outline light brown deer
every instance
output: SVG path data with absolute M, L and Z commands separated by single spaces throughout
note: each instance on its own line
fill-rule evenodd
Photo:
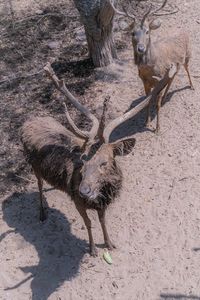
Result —
M 84 221 L 88 232 L 91 255 L 96 256 L 97 253 L 92 234 L 91 222 L 87 214 L 87 209 L 95 209 L 98 213 L 99 220 L 102 228 L 105 244 L 109 249 L 113 249 L 114 245 L 109 238 L 105 222 L 105 210 L 112 200 L 118 195 L 121 188 L 122 180 L 122 174 L 115 158 L 116 155 L 128 154 L 135 142 L 135 139 L 128 137 L 110 143 L 110 136 L 113 130 L 118 126 L 135 115 L 148 105 L 151 98 L 155 98 L 166 85 L 170 77 L 174 76 L 177 69 L 173 66 L 148 97 L 144 101 L 128 112 L 112 121 L 105 128 L 105 122 L 106 100 L 104 106 L 102 117 L 100 122 L 87 108 L 80 104 L 76 98 L 72 95 L 66 87 L 63 81 L 58 79 L 49 63 L 45 68 L 49 77 L 51 78 L 55 85 L 77 109 L 86 115 L 93 123 L 91 130 L 89 132 L 80 130 L 74 123 L 66 109 L 66 116 L 72 128 L 72 131 L 65 128 L 61 124 L 51 117 L 34 117 L 25 122 L 21 130 L 21 137 L 27 159 L 32 167 L 38 182 L 39 193 L 40 197 L 40 219 L 42 222 L 45 218 L 43 203 L 43 196 L 42 189 L 44 180 L 57 189 L 69 194 L 74 202 L 77 209 Z
M 160 19 L 154 19 L 154 15 L 166 5 L 167 0 L 165 0 L 159 9 L 152 11 L 151 7 L 142 18 L 142 20 L 138 20 L 134 15 L 131 15 L 126 12 L 121 12 L 117 10 L 115 11 L 118 13 L 133 19 L 133 21 L 129 28 L 132 33 L 132 41 L 134 53 L 134 59 L 139 71 L 139 76 L 143 82 L 146 95 L 149 95 L 152 90 L 170 67 L 172 63 L 177 66 L 177 73 L 182 65 L 184 67 L 188 76 L 190 86 L 193 90 L 193 85 L 191 79 L 188 66 L 191 55 L 189 39 L 189 35 L 185 30 L 180 32 L 173 33 L 168 37 L 160 39 L 155 42 L 152 42 L 151 37 L 151 31 L 158 29 L 161 25 Z M 159 96 L 157 100 L 157 119 L 156 132 L 158 132 L 160 128 L 160 123 L 159 112 L 161 105 L 162 99 L 164 99 L 174 78 L 170 78 L 165 90 Z M 147 127 L 151 121 L 150 112 L 150 103 L 147 110 Z

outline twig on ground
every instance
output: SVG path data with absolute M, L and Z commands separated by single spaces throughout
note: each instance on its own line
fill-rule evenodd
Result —
M 60 17 L 65 18 L 65 15 L 61 13 L 48 13 L 44 15 L 37 21 L 37 25 L 44 19 L 48 17 Z
M 19 175 L 15 174 L 15 176 L 25 181 L 32 183 L 34 183 L 34 181 Z
M 41 70 L 31 74 L 27 74 L 11 77 L 7 78 L 1 81 L 0 80 L 0 85 L 4 84 L 5 83 L 9 83 L 15 80 L 25 79 L 27 78 L 36 76 L 44 72 L 43 69 Z
M 12 21 L 12 26 L 14 29 L 15 17 L 14 10 L 13 9 L 12 0 L 10 0 L 8 1 L 10 9 L 10 10 Z
M 172 193 L 174 189 L 175 183 L 175 177 L 172 182 L 171 189 L 168 199 L 169 201 L 171 199 Z
M 73 29 L 68 31 L 65 29 L 64 32 L 65 36 L 66 34 L 70 34 L 70 33 L 79 31 L 79 30 L 84 28 L 84 25 L 74 28 Z
M 198 75 L 192 74 L 191 76 L 195 78 L 200 78 L 200 75 Z
M 100 271 L 98 271 L 94 269 L 83 267 L 85 266 L 81 266 L 81 269 L 88 271 L 94 272 L 97 273 L 103 273 Z

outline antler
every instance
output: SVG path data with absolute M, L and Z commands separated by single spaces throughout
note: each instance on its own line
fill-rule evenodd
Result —
M 65 114 L 68 122 L 72 128 L 75 133 L 80 137 L 86 139 L 90 138 L 89 137 L 88 134 L 88 132 L 80 130 L 76 125 L 74 122 L 71 118 L 68 112 L 68 110 L 66 105 L 63 101 L 63 103 L 65 110 Z
M 92 127 L 90 131 L 88 132 L 83 131 L 79 130 L 77 126 L 74 123 L 66 110 L 66 115 L 69 122 L 75 132 L 76 133 L 80 136 L 89 139 L 93 140 L 97 134 L 99 126 L 99 122 L 97 118 L 85 107 L 70 93 L 65 84 L 63 80 L 59 80 L 49 62 L 48 62 L 44 69 L 49 78 L 52 80 L 56 88 L 67 97 L 68 100 L 81 112 L 92 121 Z
M 162 4 L 159 8 L 152 12 L 152 15 L 156 14 L 157 12 L 164 8 L 168 0 L 164 0 Z
M 113 4 L 113 2 L 112 4 L 110 0 L 110 4 L 116 14 L 122 15 L 126 17 L 128 17 L 134 20 L 135 22 L 135 16 L 128 13 L 124 5 L 123 8 L 124 11 L 123 12 L 118 10 Z
M 138 113 L 144 109 L 149 103 L 152 99 L 156 99 L 161 91 L 164 89 L 168 82 L 170 78 L 173 78 L 177 71 L 177 69 L 176 65 L 172 64 L 172 65 L 168 71 L 165 75 L 159 82 L 153 90 L 151 94 L 143 101 L 135 107 L 128 112 L 121 116 L 115 119 L 109 123 L 105 129 L 103 134 L 105 142 L 105 143 L 109 143 L 109 139 L 111 134 L 116 127 L 133 117 Z
M 164 0 L 161 6 L 157 9 L 152 12 L 151 13 L 152 9 L 152 5 L 151 4 L 148 10 L 143 17 L 141 23 L 143 25 L 148 15 L 154 15 L 159 11 L 164 8 L 168 0 Z
M 144 15 L 142 19 L 141 23 L 142 27 L 147 17 L 150 13 L 152 9 L 152 5 L 150 3 L 150 6 L 148 10 Z
M 143 17 L 142 20 L 141 24 L 143 25 L 146 19 L 149 14 L 152 15 L 156 15 L 157 12 L 164 8 L 168 0 L 164 0 L 161 6 L 157 9 L 152 12 L 151 13 L 152 9 L 152 5 L 151 4 L 148 10 Z M 118 10 L 111 2 L 110 0 L 110 4 L 113 9 L 115 12 L 116 13 L 130 18 L 134 20 L 134 22 L 136 18 L 135 16 L 128 13 L 124 5 L 123 8 L 123 12 Z

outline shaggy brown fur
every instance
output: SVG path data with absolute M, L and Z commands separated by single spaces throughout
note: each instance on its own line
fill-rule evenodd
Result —
M 74 202 L 85 223 L 88 230 L 90 245 L 90 250 L 92 255 L 96 255 L 96 251 L 91 230 L 91 222 L 86 213 L 86 209 L 95 209 L 98 213 L 104 236 L 105 243 L 108 248 L 112 249 L 114 246 L 109 238 L 105 224 L 105 209 L 120 191 L 122 180 L 121 170 L 117 165 L 114 156 L 117 150 L 117 145 L 107 144 L 93 144 L 90 149 L 89 154 L 83 155 L 86 143 L 82 138 L 78 138 L 54 119 L 50 117 L 37 117 L 30 120 L 26 121 L 21 130 L 21 137 L 27 159 L 32 166 L 35 174 L 38 180 L 41 206 L 40 215 L 41 220 L 44 220 L 44 213 L 42 201 L 42 178 L 54 187 L 69 194 Z

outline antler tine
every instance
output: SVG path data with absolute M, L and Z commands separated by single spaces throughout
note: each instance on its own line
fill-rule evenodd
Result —
M 152 5 L 151 3 L 150 7 L 143 17 L 142 20 L 141 24 L 143 25 L 146 19 L 149 14 L 152 16 L 152 15 L 156 15 L 157 12 L 164 8 L 168 0 L 164 0 L 161 6 L 157 9 L 153 11 L 152 10 Z
M 122 15 L 126 17 L 128 17 L 134 20 L 135 20 L 135 16 L 128 13 L 124 5 L 123 8 L 124 11 L 123 12 L 118 10 L 113 4 L 113 2 L 112 4 L 110 0 L 110 4 L 113 9 L 114 10 L 116 14 Z
M 70 116 L 66 105 L 63 101 L 63 103 L 65 110 L 65 114 L 68 122 L 72 128 L 75 134 L 76 134 L 80 137 L 86 139 L 90 138 L 89 137 L 89 133 L 85 131 L 81 131 L 76 125 Z
M 98 131 L 98 134 L 97 134 L 100 140 L 104 140 L 103 135 L 103 133 L 105 125 L 105 115 L 108 108 L 108 103 L 110 99 L 110 96 L 106 96 L 103 103 L 103 109 L 101 118 Z
M 92 140 L 94 139 L 97 134 L 99 126 L 99 122 L 97 118 L 85 107 L 70 93 L 65 84 L 63 80 L 59 80 L 49 62 L 48 62 L 44 69 L 49 78 L 52 80 L 55 86 L 61 93 L 65 95 L 68 100 L 81 112 L 92 121 L 92 127 L 90 131 L 89 133 L 88 131 L 88 138 Z
M 167 3 L 168 0 L 164 0 L 162 4 L 159 8 L 152 12 L 152 15 L 156 14 L 157 12 L 164 8 Z
M 152 99 L 156 99 L 161 91 L 164 89 L 167 84 L 169 80 L 169 78 L 173 78 L 177 71 L 177 66 L 173 64 L 172 64 L 170 68 L 163 78 L 162 78 L 153 90 L 151 94 L 143 101 L 135 107 L 128 112 L 121 116 L 117 118 L 110 122 L 104 130 L 103 136 L 104 136 L 105 143 L 109 143 L 109 139 L 111 134 L 116 127 L 133 117 L 138 113 L 144 109 L 149 103 Z
M 142 27 L 147 17 L 150 13 L 152 9 L 152 4 L 150 4 L 150 6 L 148 10 L 144 15 L 142 19 L 141 23 Z

